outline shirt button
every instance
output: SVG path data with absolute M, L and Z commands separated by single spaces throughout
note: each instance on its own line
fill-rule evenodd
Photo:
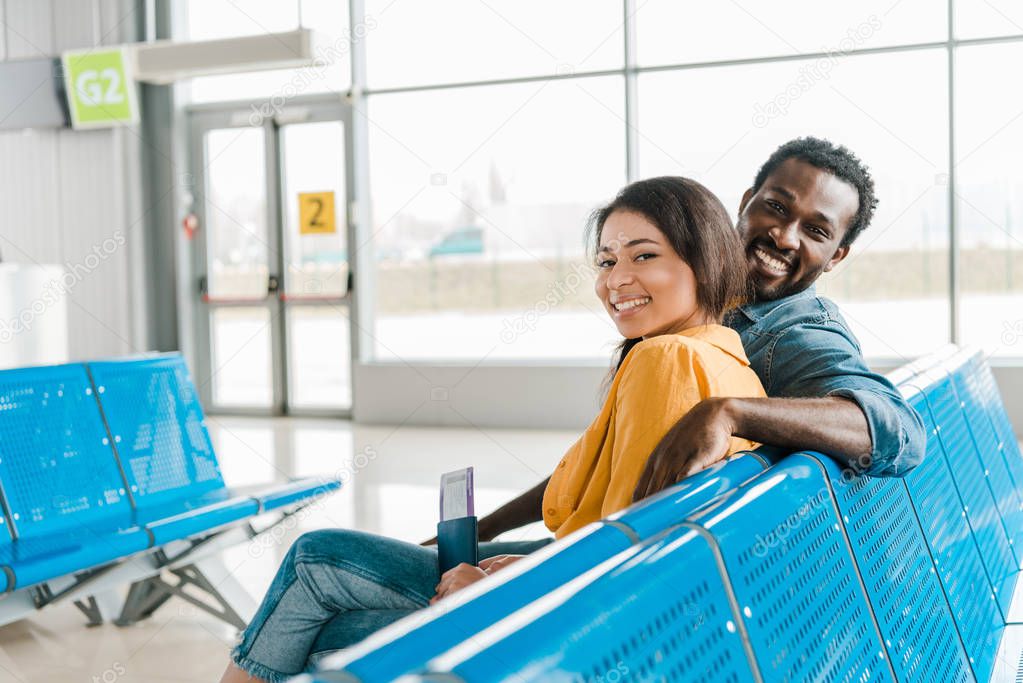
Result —
M 559 468 L 562 468 L 566 466 L 566 463 L 563 461 L 559 463 Z
M 547 510 L 547 514 L 551 516 L 555 515 L 556 513 L 556 509 L 552 508 L 548 508 Z

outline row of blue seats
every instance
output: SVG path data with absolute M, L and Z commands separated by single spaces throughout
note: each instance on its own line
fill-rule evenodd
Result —
M 929 432 L 925 462 L 902 480 L 861 477 L 816 452 L 785 454 L 768 449 L 739 456 L 546 548 L 488 580 L 376 634 L 355 648 L 326 659 L 310 681 L 389 681 L 410 673 L 410 680 L 464 681 L 635 680 L 708 681 L 728 680 L 955 681 L 1015 680 L 1021 637 L 1012 605 L 1023 554 L 1023 460 L 990 372 L 979 355 L 952 347 L 900 369 L 890 377 L 922 416 Z
M 0 371 L 0 591 L 13 591 L 72 574 L 79 575 L 178 540 L 201 538 L 266 511 L 287 509 L 340 486 L 336 479 L 314 478 L 263 487 L 250 492 L 227 489 L 205 425 L 196 390 L 180 353 L 130 359 Z

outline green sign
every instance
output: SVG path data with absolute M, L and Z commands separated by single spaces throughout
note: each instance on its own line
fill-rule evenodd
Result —
M 75 128 L 113 127 L 119 124 L 138 122 L 138 109 L 134 82 L 128 57 L 122 49 L 67 51 L 62 57 L 72 123 Z

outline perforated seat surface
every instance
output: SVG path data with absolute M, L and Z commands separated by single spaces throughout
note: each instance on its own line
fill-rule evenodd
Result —
M 433 663 L 439 670 L 450 670 L 466 681 L 502 680 L 527 682 L 566 681 L 648 680 L 694 683 L 739 683 L 753 679 L 750 664 L 710 546 L 698 533 L 685 527 L 626 551 L 558 589 L 545 598 L 473 638 Z
M 203 412 L 183 359 L 178 353 L 159 357 L 89 363 L 89 367 L 124 470 L 139 509 L 158 506 L 166 502 L 201 496 L 208 492 L 225 487 L 205 424 Z
M 433 657 L 460 643 L 518 609 L 578 576 L 602 561 L 629 547 L 631 540 L 619 529 L 595 523 L 539 550 L 494 576 L 488 591 L 477 594 L 456 595 L 431 609 L 420 613 L 416 620 L 397 624 L 389 630 L 377 634 L 339 657 L 325 659 L 324 668 L 342 669 L 365 680 L 390 680 L 424 666 Z
M 0 545 L 1 561 L 14 572 L 19 587 L 100 565 L 148 548 L 149 535 L 134 523 L 131 504 L 84 365 L 77 364 L 0 371 L 0 477 L 11 514 L 10 530 L 6 521 Z
M 754 647 L 755 658 L 765 681 L 892 681 L 893 676 L 851 558 L 826 483 L 818 467 L 790 457 L 690 518 L 707 529 L 716 540 Z
M 980 458 L 950 378 L 946 376 L 928 385 L 923 393 L 935 425 L 938 439 L 952 474 L 952 478 L 963 504 L 967 520 L 977 543 L 991 585 L 996 595 L 1002 616 L 1007 615 L 1018 570 L 1005 528 L 989 484 L 989 473 Z
M 929 680 L 951 683 L 973 681 L 972 670 L 931 560 L 930 554 L 905 484 L 901 479 L 854 476 L 839 467 L 833 460 L 819 453 L 801 453 L 796 457 L 804 457 L 818 464 L 828 476 L 871 604 L 897 677 L 902 681 Z
M 243 520 L 258 512 L 259 504 L 249 496 L 234 496 L 224 485 L 219 466 L 204 421 L 203 411 L 181 354 L 169 354 L 162 356 L 91 363 L 89 367 L 137 506 L 136 519 L 153 533 L 156 544 L 204 534 Z
M 993 665 L 993 659 L 1003 627 L 1003 621 L 977 545 L 971 530 L 941 445 L 933 418 L 922 393 L 910 394 L 910 404 L 922 415 L 927 435 L 927 451 L 923 462 L 904 478 L 918 516 L 949 606 L 957 625 L 969 659 L 978 680 L 985 680 Z
M 1023 454 L 1021 454 L 1019 443 L 1010 422 L 993 375 L 987 364 L 980 362 L 973 376 L 978 380 L 980 393 L 1000 440 L 999 447 L 1005 457 L 1006 463 L 1018 491 L 1023 491 Z
M 725 492 L 731 490 L 764 470 L 764 463 L 758 457 L 746 454 L 722 463 L 687 478 L 681 482 L 620 512 L 610 515 L 608 519 L 627 525 L 642 539 L 649 538 L 685 520 L 687 516 Z
M 976 356 L 967 359 L 964 354 L 955 359 L 955 366 L 947 368 L 968 427 L 982 462 L 986 482 L 990 488 L 1010 546 L 1015 567 L 1019 568 L 1023 555 L 1017 540 L 1023 532 L 1023 502 L 1015 485 L 1001 446 L 999 436 L 995 429 L 993 420 L 980 389 L 977 373 Z
M 980 355 L 975 354 L 967 361 L 964 373 L 966 380 L 966 389 L 971 401 L 982 408 L 989 419 L 996 442 L 995 447 L 1001 456 L 1009 476 L 1009 481 L 1023 507 L 1023 459 L 1016 436 L 1013 430 L 991 371 Z M 1018 515 L 1010 515 L 1007 522 L 1010 526 L 1010 535 L 1014 542 L 1017 560 L 1023 560 L 1023 523 Z

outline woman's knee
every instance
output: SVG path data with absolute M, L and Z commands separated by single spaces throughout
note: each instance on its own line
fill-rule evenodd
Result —
M 364 548 L 371 547 L 378 538 L 370 534 L 353 530 L 341 529 L 322 529 L 304 533 L 295 541 L 289 553 L 293 562 L 300 563 L 306 561 L 320 561 L 331 558 L 349 558 L 361 556 Z
M 427 601 L 433 594 L 433 589 L 439 579 L 436 550 L 414 544 L 365 532 L 341 529 L 309 531 L 298 538 L 289 552 L 288 561 L 299 577 L 307 580 L 311 572 L 327 571 L 334 577 L 340 572 L 374 583 L 391 587 L 400 593 L 412 596 L 418 601 L 424 594 Z

